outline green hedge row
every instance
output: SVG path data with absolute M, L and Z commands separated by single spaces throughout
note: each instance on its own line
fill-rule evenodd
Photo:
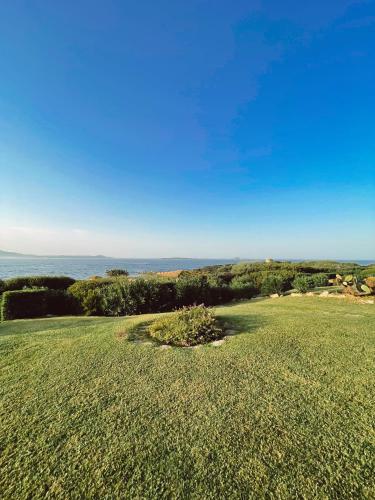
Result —
M 49 314 L 56 315 L 76 314 L 78 310 L 77 304 L 72 296 L 63 290 L 35 289 L 20 290 L 6 291 L 2 294 L 1 308 L 1 321 L 25 318 L 32 318 L 45 316 Z
M 209 283 L 206 277 L 199 277 L 195 276 L 172 281 L 140 278 L 132 280 L 86 280 L 78 281 L 67 290 L 75 298 L 82 312 L 89 315 L 108 315 L 113 316 L 152 313 L 170 311 L 181 306 L 204 303 L 208 305 L 220 304 L 230 300 L 235 297 L 229 287 L 221 287 Z
M 57 290 L 66 290 L 70 286 L 75 283 L 75 280 L 72 278 L 64 276 L 27 276 L 25 277 L 21 277 L 11 278 L 3 281 L 2 287 L 3 291 L 7 291 L 20 290 L 30 288 L 45 288 Z
M 82 313 L 90 315 L 108 315 L 113 316 L 152 313 L 171 311 L 178 308 L 195 304 L 215 305 L 224 303 L 238 297 L 237 291 L 227 285 L 219 284 L 214 281 L 210 281 L 204 276 L 185 276 L 175 281 L 153 279 L 115 280 L 110 281 L 106 279 L 78 281 L 67 290 L 76 300 Z M 253 295 L 251 290 L 245 294 L 248 299 Z

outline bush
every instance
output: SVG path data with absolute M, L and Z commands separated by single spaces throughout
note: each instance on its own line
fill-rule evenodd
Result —
M 125 277 L 129 275 L 129 273 L 127 270 L 123 269 L 110 269 L 106 271 L 106 275 L 109 277 L 117 277 L 122 276 L 120 277 Z
M 224 304 L 229 302 L 235 298 L 235 294 L 230 286 L 216 286 L 210 285 L 209 290 L 209 294 L 206 300 L 206 305 L 213 305 Z
M 374 276 L 370 276 L 364 279 L 364 283 L 370 288 L 372 294 L 375 294 L 375 278 Z
M 19 290 L 7 291 L 3 293 L 1 305 L 1 320 L 8 320 L 26 318 L 42 317 L 48 314 L 55 315 L 75 314 L 77 310 L 76 304 L 72 297 L 64 290 L 34 289 Z
M 114 283 L 102 290 L 103 302 L 103 310 L 105 315 L 117 316 L 126 315 L 141 314 L 147 311 L 147 292 L 145 280 L 140 279 L 130 282 L 124 282 Z
M 218 338 L 222 335 L 222 331 L 218 324 L 212 311 L 200 304 L 199 306 L 185 307 L 171 315 L 161 318 L 150 325 L 149 330 L 150 335 L 161 342 L 178 346 L 190 346 L 199 344 L 209 342 Z
M 240 276 L 233 278 L 230 286 L 232 292 L 233 298 L 240 299 L 249 299 L 255 296 L 259 291 L 257 286 L 254 280 L 245 275 L 244 276 Z
M 328 277 L 326 274 L 322 273 L 316 273 L 318 274 L 313 274 L 311 277 L 312 282 L 314 287 L 323 287 L 328 285 Z
M 178 307 L 187 306 L 203 303 L 207 305 L 211 303 L 210 298 L 210 287 L 206 276 L 202 275 L 183 275 L 176 280 L 176 295 Z
M 229 302 L 234 298 L 234 294 L 232 289 L 227 283 L 225 278 L 221 275 L 208 275 L 207 278 L 208 287 L 206 295 L 206 299 L 207 305 L 214 305 L 221 304 Z
M 3 293 L 1 307 L 1 320 L 10 320 L 20 318 L 30 318 L 43 316 L 47 314 L 47 291 L 44 289 L 36 289 L 32 290 L 23 290 L 7 291 Z
M 113 279 L 84 280 L 76 281 L 73 285 L 68 288 L 68 293 L 75 299 L 79 312 L 89 315 L 100 315 L 104 314 L 102 306 L 102 294 L 101 290 L 113 283 Z
M 69 315 L 73 315 L 79 313 L 80 309 L 78 304 L 74 297 L 65 290 L 46 290 L 47 308 L 46 314 L 49 314 L 58 316 Z
M 103 297 L 103 310 L 105 315 L 122 315 L 145 314 L 145 313 L 169 311 L 175 307 L 176 303 L 176 287 L 175 282 L 152 280 L 137 279 L 133 281 L 115 283 L 103 289 L 102 293 Z
M 282 276 L 276 275 L 269 275 L 267 276 L 266 276 L 262 283 L 261 287 L 261 291 L 262 295 L 281 294 L 286 288 L 286 283 Z
M 27 277 L 18 277 L 5 280 L 4 285 L 4 290 L 9 291 L 16 290 L 20 290 L 30 288 L 45 288 L 59 290 L 65 290 L 76 282 L 73 278 L 62 276 L 29 276 Z
M 5 283 L 4 281 L 0 279 L 0 297 L 5 288 Z
M 314 284 L 312 278 L 309 276 L 303 275 L 299 275 L 294 279 L 293 283 L 293 287 L 299 291 L 299 292 L 304 293 L 308 291 L 310 289 L 314 288 Z
M 134 280 L 105 279 L 97 280 L 84 280 L 76 283 L 69 288 L 69 292 L 77 301 L 80 306 L 80 310 L 88 315 L 101 315 L 114 316 L 138 314 L 169 311 L 176 307 L 176 282 L 170 281 L 153 279 L 147 280 L 139 278 Z
M 171 311 L 176 307 L 177 299 L 176 281 L 167 281 L 164 279 L 156 280 L 146 280 L 144 285 L 147 290 L 145 305 L 146 307 L 146 312 L 160 312 Z

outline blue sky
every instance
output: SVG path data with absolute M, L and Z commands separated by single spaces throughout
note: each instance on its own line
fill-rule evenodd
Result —
M 178 1 L 70 1 L 2 0 L 0 7 L 0 172 L 0 249 L 34 253 L 103 254 L 128 257 L 169 256 L 213 257 L 368 258 L 375 257 L 375 64 L 375 2 L 355 0 L 301 2 L 296 0 Z

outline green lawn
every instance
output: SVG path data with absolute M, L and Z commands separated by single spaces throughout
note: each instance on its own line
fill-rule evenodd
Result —
M 218 313 L 238 331 L 219 347 L 209 345 L 194 349 L 171 348 L 165 349 L 137 341 L 134 325 L 151 317 L 115 318 L 66 318 L 12 321 L 0 324 L 0 497 L 9 499 L 45 497 L 76 498 L 242 498 L 374 498 L 374 394 L 375 305 L 348 303 L 344 300 L 313 297 L 286 297 L 248 302 L 217 308 Z

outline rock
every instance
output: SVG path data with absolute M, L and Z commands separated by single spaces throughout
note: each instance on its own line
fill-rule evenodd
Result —
M 222 339 L 214 341 L 211 343 L 211 345 L 216 346 L 221 346 L 225 341 L 225 339 Z
M 308 292 L 307 291 L 306 296 L 314 296 L 315 295 L 314 292 Z
M 281 296 L 277 293 L 273 294 L 272 295 L 271 293 L 270 298 L 278 298 Z
M 368 304 L 374 304 L 374 300 L 370 300 L 372 299 L 368 300 L 364 300 L 363 303 Z
M 328 297 L 330 295 L 328 291 L 324 291 L 318 295 L 321 297 Z
M 300 293 L 293 292 L 289 295 L 291 296 L 296 297 L 298 296 L 299 297 L 303 295 L 304 294 Z
M 162 345 L 161 344 L 160 349 L 169 349 L 172 347 L 169 345 Z

